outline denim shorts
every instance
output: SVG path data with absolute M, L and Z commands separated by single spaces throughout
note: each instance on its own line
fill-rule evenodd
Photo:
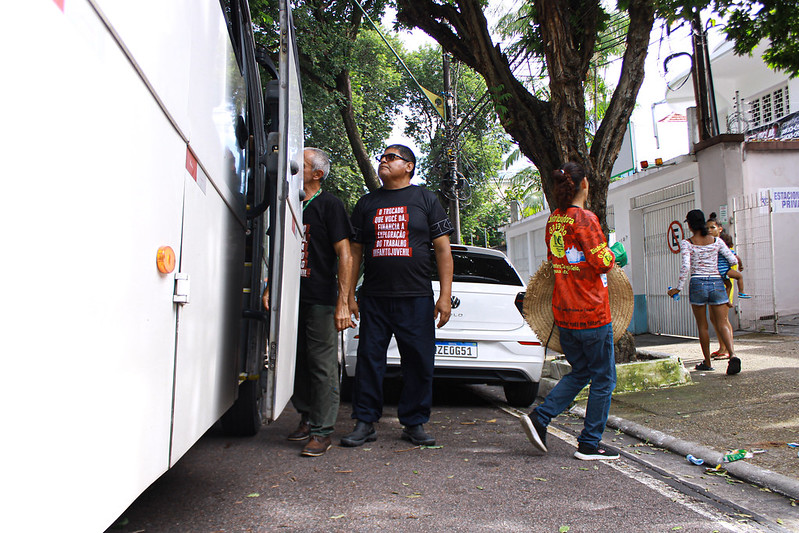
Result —
M 729 300 L 721 277 L 691 277 L 689 287 L 689 300 L 691 305 L 719 305 L 726 304 Z

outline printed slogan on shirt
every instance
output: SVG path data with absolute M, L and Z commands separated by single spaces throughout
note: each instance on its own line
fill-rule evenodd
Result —
M 379 208 L 373 220 L 375 232 L 375 243 L 372 253 L 372 257 L 412 257 L 412 250 L 409 245 L 409 238 L 408 227 L 409 217 L 406 205 L 394 207 Z
M 301 277 L 308 278 L 310 277 L 309 257 L 309 253 L 310 225 L 305 223 L 304 228 L 304 236 L 301 245 Z

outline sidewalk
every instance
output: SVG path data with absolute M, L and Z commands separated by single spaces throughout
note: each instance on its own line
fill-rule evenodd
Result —
M 729 473 L 786 494 L 799 499 L 799 449 L 787 447 L 787 442 L 799 442 L 799 336 L 747 333 L 735 335 L 735 351 L 742 361 L 742 372 L 735 376 L 726 376 L 727 361 L 714 361 L 715 371 L 701 372 L 694 370 L 694 365 L 703 360 L 698 340 L 645 334 L 635 337 L 637 348 L 678 356 L 690 372 L 693 383 L 685 386 L 614 395 L 609 426 L 616 427 L 651 441 L 664 440 L 662 445 L 679 454 L 691 453 L 711 463 L 717 463 L 722 453 L 739 448 L 766 450 L 752 458 L 727 464 Z M 711 338 L 711 352 L 718 346 Z M 577 410 L 586 405 L 584 401 L 578 403 Z

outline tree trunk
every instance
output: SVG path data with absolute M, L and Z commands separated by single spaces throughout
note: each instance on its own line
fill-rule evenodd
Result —
M 352 102 L 351 78 L 347 69 L 336 75 L 336 90 L 343 96 L 344 104 L 339 110 L 343 121 L 344 127 L 359 168 L 364 178 L 365 183 L 370 191 L 380 188 L 381 184 L 372 164 L 372 162 L 364 144 L 356 122 Z

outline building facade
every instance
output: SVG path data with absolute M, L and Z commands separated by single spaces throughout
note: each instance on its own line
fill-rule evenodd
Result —
M 629 329 L 634 333 L 656 333 L 693 336 L 698 335 L 687 297 L 675 302 L 665 292 L 677 283 L 680 262 L 679 241 L 691 235 L 684 221 L 688 210 L 699 208 L 707 215 L 714 211 L 734 239 L 735 249 L 743 261 L 745 286 L 752 299 L 736 301 L 730 317 L 735 327 L 758 331 L 779 331 L 779 317 L 799 313 L 799 282 L 793 271 L 799 261 L 799 168 L 799 82 L 767 69 L 760 59 L 735 57 L 726 43 L 717 50 L 712 63 L 720 128 L 724 133 L 706 141 L 689 143 L 693 152 L 638 171 L 609 185 L 606 216 L 610 229 L 609 242 L 623 242 L 630 262 L 624 268 L 635 293 L 635 313 Z M 532 276 L 546 258 L 545 225 L 550 212 L 546 210 L 505 226 L 508 256 L 523 276 Z M 689 119 L 688 138 L 696 141 Z M 673 94 L 669 97 L 677 101 L 685 95 Z

